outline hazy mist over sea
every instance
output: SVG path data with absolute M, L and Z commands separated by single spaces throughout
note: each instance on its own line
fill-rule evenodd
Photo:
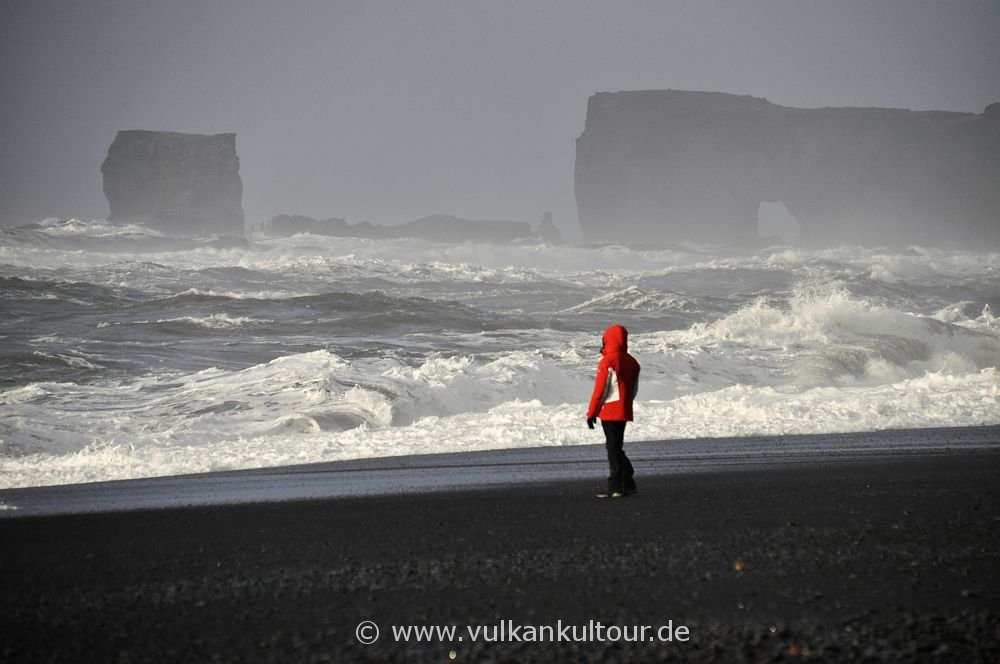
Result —
M 631 350 L 644 367 L 631 440 L 1000 423 L 1000 325 L 992 314 L 1000 308 L 1000 253 L 918 247 L 900 251 L 846 247 L 813 251 L 780 245 L 747 252 L 691 246 L 654 250 L 610 246 L 439 244 L 413 240 L 373 240 L 311 236 L 255 241 L 247 248 L 220 248 L 210 241 L 196 248 L 135 226 L 49 221 L 35 231 L 5 231 L 0 240 L 3 348 L 0 366 L 0 482 L 4 487 L 133 477 L 389 455 L 601 442 L 583 426 L 583 404 L 590 391 L 601 331 L 612 320 L 631 330 Z
M 0 14 L 0 488 L 102 480 L 390 455 L 603 442 L 583 424 L 602 332 L 611 323 L 625 324 L 643 371 L 630 440 L 1000 424 L 1000 247 L 937 246 L 795 246 L 796 226 L 776 200 L 762 205 L 761 235 L 782 235 L 750 246 L 707 246 L 668 237 L 660 247 L 636 246 L 624 231 L 619 242 L 583 245 L 573 191 L 574 142 L 583 129 L 587 98 L 598 90 L 685 89 L 750 94 L 799 107 L 844 106 L 937 109 L 980 113 L 1000 96 L 1000 5 L 992 2 L 488 3 L 124 3 L 12 2 Z M 236 133 L 248 228 L 280 212 L 391 224 L 440 213 L 468 218 L 537 221 L 550 209 L 567 243 L 454 243 L 300 235 L 235 242 L 210 237 L 180 238 L 162 228 L 108 221 L 99 165 L 120 129 Z

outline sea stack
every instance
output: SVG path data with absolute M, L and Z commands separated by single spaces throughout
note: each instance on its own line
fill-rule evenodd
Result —
M 955 243 L 969 245 L 1000 244 L 1000 104 L 991 104 L 982 114 L 878 108 L 832 108 L 802 109 L 778 106 L 765 99 L 721 93 L 665 90 L 598 93 L 589 99 L 585 128 L 577 143 L 575 182 L 578 213 L 585 240 L 625 242 L 700 242 L 737 244 L 757 242 L 757 214 L 761 202 L 782 202 L 799 223 L 801 242 L 813 245 L 845 244 L 895 245 Z
M 202 236 L 214 234 L 244 237 L 244 216 L 242 206 L 243 185 L 239 173 L 239 160 L 236 152 L 235 133 L 207 135 L 141 130 L 119 131 L 102 165 L 103 187 L 110 206 L 109 220 L 123 223 L 136 222 L 165 233 L 178 236 Z

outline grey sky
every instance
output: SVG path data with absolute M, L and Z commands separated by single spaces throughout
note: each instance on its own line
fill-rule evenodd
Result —
M 395 223 L 438 212 L 467 217 L 538 220 L 546 208 L 572 237 L 578 231 L 573 189 L 574 141 L 583 128 L 587 97 L 597 91 L 675 88 L 752 94 L 788 106 L 879 106 L 980 112 L 1000 96 L 1000 2 L 875 1 L 591 2 L 254 2 L 244 0 L 179 2 L 4 0 L 0 10 L 0 220 L 6 223 L 61 217 L 100 218 L 107 214 L 99 166 L 117 130 L 132 128 L 211 133 L 235 130 L 245 188 L 244 205 L 249 225 L 281 212 Z

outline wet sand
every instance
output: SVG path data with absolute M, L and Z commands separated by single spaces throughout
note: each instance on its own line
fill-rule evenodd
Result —
M 290 501 L 464 489 L 567 480 L 600 478 L 608 472 L 604 444 L 553 446 L 371 458 L 170 476 L 0 490 L 0 518 L 189 506 Z M 869 432 L 756 436 L 627 442 L 628 454 L 642 475 L 683 475 L 713 471 L 802 466 L 866 460 L 897 460 L 911 456 L 926 456 L 1000 449 L 1000 425 L 888 430 Z M 592 438 L 604 439 L 599 433 L 588 432 Z
M 983 450 L 778 467 L 641 476 L 639 495 L 612 501 L 592 497 L 601 481 L 575 480 L 392 495 L 1 519 L 0 661 L 448 661 L 453 650 L 456 661 L 800 661 L 859 661 L 865 658 L 968 662 L 1000 659 L 1000 451 Z M 635 626 L 685 625 L 691 633 L 687 642 L 546 642 L 503 642 L 472 641 L 466 626 L 550 625 Z M 392 625 L 457 625 L 456 639 L 401 643 L 392 640 Z M 360 645 L 354 629 L 363 619 L 376 622 L 382 635 L 374 645 Z

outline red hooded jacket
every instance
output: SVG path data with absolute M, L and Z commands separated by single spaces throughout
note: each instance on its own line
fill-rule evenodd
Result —
M 587 413 L 587 418 L 596 417 L 608 421 L 633 421 L 633 401 L 637 393 L 640 365 L 627 351 L 628 330 L 620 325 L 613 325 L 604 332 L 601 353 L 603 358 L 599 361 L 594 390 L 591 397 Z

